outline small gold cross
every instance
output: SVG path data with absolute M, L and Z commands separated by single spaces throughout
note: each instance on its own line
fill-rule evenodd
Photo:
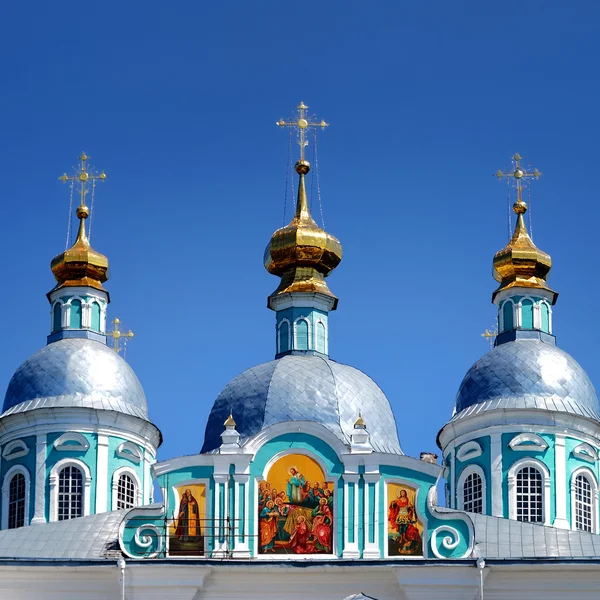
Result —
M 493 330 L 486 329 L 483 334 L 479 334 L 483 337 L 489 342 L 490 346 L 490 348 L 493 348 L 494 341 L 498 334 L 497 331 Z
M 311 122 L 305 113 L 308 108 L 302 101 L 298 107 L 298 119 L 295 121 L 286 121 L 282 118 L 275 124 L 281 127 L 290 127 L 294 129 L 298 132 L 298 143 L 300 147 L 300 161 L 304 161 L 304 150 L 308 143 L 306 139 L 306 130 L 310 127 L 320 127 L 323 129 L 330 125 L 323 120 L 319 122 Z
M 65 173 L 58 179 L 66 183 L 68 181 L 79 181 L 80 206 L 85 206 L 85 197 L 87 193 L 87 184 L 96 180 L 104 181 L 107 176 L 103 170 L 101 173 L 94 172 L 89 170 L 87 163 L 90 157 L 85 154 L 83 151 L 79 158 L 80 162 L 79 170 L 74 176 L 69 176 Z
M 112 322 L 113 324 L 113 329 L 107 332 L 107 337 L 111 337 L 114 351 L 119 354 L 123 349 L 123 358 L 126 358 L 126 354 L 127 342 L 132 339 L 135 335 L 130 329 L 128 332 L 121 331 L 119 327 L 120 323 L 121 323 L 117 316 Z
M 521 200 L 521 191 L 522 181 L 531 178 L 539 179 L 542 174 L 537 168 L 532 171 L 528 172 L 521 166 L 522 157 L 517 152 L 512 158 L 514 171 L 503 172 L 502 170 L 498 170 L 494 175 L 500 180 L 507 178 L 514 178 L 517 187 L 518 199 Z

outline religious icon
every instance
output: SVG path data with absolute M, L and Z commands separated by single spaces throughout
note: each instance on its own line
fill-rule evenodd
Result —
M 279 554 L 293 553 L 298 554 L 333 554 L 333 483 L 325 481 L 325 474 L 317 462 L 305 455 L 288 455 L 281 458 L 271 467 L 266 480 L 258 483 L 259 541 L 259 552 Z
M 185 555 L 200 556 L 204 555 L 205 502 L 206 498 L 206 486 L 202 484 L 193 484 L 181 487 L 176 490 L 179 498 L 179 504 L 174 512 L 169 534 L 169 555 Z
M 416 490 L 406 485 L 391 483 L 387 483 L 388 495 L 388 556 L 423 556 L 422 540 L 423 527 L 419 521 L 415 505 Z

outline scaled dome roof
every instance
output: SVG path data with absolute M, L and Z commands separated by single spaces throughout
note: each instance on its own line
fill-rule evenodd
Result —
M 207 452 L 217 449 L 221 444 L 220 436 L 224 429 L 223 425 L 229 414 L 233 415 L 242 442 L 262 430 L 277 423 L 289 421 L 310 421 L 319 423 L 327 428 L 345 444 L 349 444 L 357 416 L 361 413 L 370 434 L 370 441 L 375 451 L 402 454 L 397 432 L 395 419 L 388 400 L 383 392 L 374 381 L 358 369 L 338 363 L 322 356 L 289 355 L 252 367 L 236 377 L 224 388 L 215 401 L 208 420 L 202 452 Z
M 148 420 L 147 403 L 143 389 L 133 370 L 116 352 L 100 342 L 78 338 L 70 338 L 51 343 L 27 359 L 17 370 L 10 381 L 5 397 L 2 416 L 30 411 L 39 408 L 80 407 L 119 412 Z
M 495 409 L 542 409 L 573 414 L 600 420 L 600 409 L 596 392 L 592 383 L 583 368 L 568 354 L 554 345 L 537 340 L 518 339 L 497 346 L 475 363 L 466 374 L 458 391 L 453 421 Z

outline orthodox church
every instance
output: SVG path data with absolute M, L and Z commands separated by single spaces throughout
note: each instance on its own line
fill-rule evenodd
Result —
M 57 284 L 48 294 L 51 318 L 47 345 L 22 363 L 8 384 L 0 419 L 0 596 L 1 600 L 208 599 L 303 599 L 307 596 L 332 600 L 563 598 L 597 598 L 600 591 L 599 478 L 600 408 L 593 384 L 577 362 L 557 346 L 553 330 L 557 294 L 547 283 L 552 258 L 534 245 L 526 227 L 522 183 L 539 172 L 527 172 L 517 154 L 509 173 L 517 189 L 515 235 L 492 259 L 497 286 L 491 297 L 498 310 L 498 334 L 493 348 L 467 371 L 437 439 L 442 455 L 406 456 L 401 449 L 395 418 L 385 393 L 366 373 L 329 357 L 329 315 L 339 304 L 326 279 L 342 260 L 341 242 L 317 225 L 310 213 L 305 178 L 311 167 L 303 153 L 309 127 L 326 127 L 326 122 L 310 122 L 303 103 L 295 120 L 277 124 L 294 128 L 300 140 L 296 212 L 288 225 L 274 232 L 264 254 L 264 267 L 279 280 L 267 303 L 276 317 L 275 359 L 256 365 L 232 379 L 213 402 L 201 452 L 156 462 L 162 434 L 151 421 L 144 391 L 132 368 L 107 343 L 108 259 L 90 246 L 86 224 L 90 211 L 85 204 L 87 185 L 105 175 L 89 169 L 85 153 L 72 183 L 80 188 L 79 229 L 75 243 L 50 263 Z M 161 491 L 160 502 L 152 500 L 155 484 Z M 445 481 L 445 503 L 437 500 Z

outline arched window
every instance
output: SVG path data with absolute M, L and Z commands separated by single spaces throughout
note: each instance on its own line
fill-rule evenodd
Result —
M 477 473 L 473 472 L 468 475 L 464 482 L 462 490 L 463 496 L 463 510 L 468 512 L 479 513 L 479 514 L 483 513 L 483 482 L 481 476 Z
M 547 333 L 550 333 L 550 323 L 549 306 L 546 302 L 542 302 L 540 305 L 541 323 L 541 330 Z
M 326 353 L 325 341 L 326 339 L 326 333 L 325 326 L 323 322 L 319 321 L 316 326 L 316 334 L 317 332 L 316 341 L 316 350 L 324 354 Z
M 302 350 L 309 350 L 308 341 L 308 323 L 305 319 L 301 319 L 296 322 L 296 337 L 297 349 Z
M 137 493 L 136 488 L 136 484 L 131 476 L 126 473 L 124 473 L 119 476 L 117 487 L 117 493 L 116 510 L 132 508 L 136 506 L 136 497 Z
M 504 304 L 502 309 L 503 313 L 503 331 L 509 331 L 514 328 L 513 311 L 513 303 L 507 300 Z
M 533 329 L 533 302 L 528 299 L 524 299 L 521 304 L 521 328 L 526 329 Z
M 93 302 L 91 308 L 91 328 L 92 330 L 100 332 L 101 311 L 100 306 L 97 302 Z
M 531 466 L 524 466 L 516 473 L 516 518 L 518 521 L 535 522 L 544 522 L 543 481 L 543 477 L 539 470 Z
M 62 330 L 62 304 L 58 302 L 54 305 L 53 312 L 53 332 L 56 332 Z
M 279 326 L 279 353 L 285 352 L 289 350 L 289 323 L 286 321 L 282 321 Z
M 75 329 L 81 329 L 82 325 L 82 305 L 81 301 L 76 299 L 70 303 L 70 328 Z
M 58 501 L 57 506 L 58 510 L 57 515 L 58 520 L 66 520 L 78 517 L 83 516 L 83 475 L 80 469 L 74 466 L 66 466 L 59 472 L 58 481 Z
M 575 522 L 575 528 L 582 531 L 593 532 L 593 496 L 592 485 L 587 476 L 583 474 L 579 474 L 575 478 L 573 494 L 574 492 Z
M 10 480 L 9 488 L 8 509 L 8 528 L 13 529 L 25 526 L 26 483 L 25 476 L 21 473 L 16 473 Z

